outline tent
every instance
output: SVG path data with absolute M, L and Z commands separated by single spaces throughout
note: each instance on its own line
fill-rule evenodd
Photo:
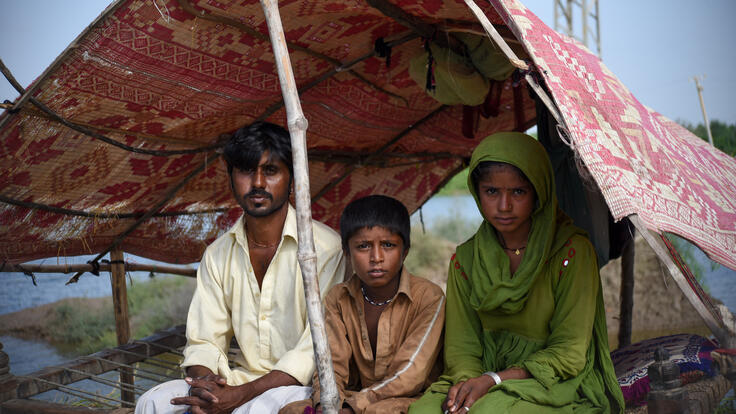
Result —
M 606 224 L 628 218 L 657 251 L 714 334 L 727 344 L 734 338 L 720 315 L 677 259 L 673 261 L 662 233 L 675 233 L 695 243 L 715 261 L 736 270 L 736 161 L 639 102 L 599 59 L 579 43 L 548 28 L 517 0 L 493 0 L 477 5 L 487 25 L 461 0 L 371 0 L 367 1 L 285 0 L 278 5 L 301 103 L 306 117 L 312 216 L 335 228 L 343 206 L 356 197 L 378 192 L 399 198 L 413 212 L 465 164 L 479 139 L 497 131 L 524 130 L 539 123 L 540 135 L 548 134 L 550 148 L 562 145 L 561 156 L 587 189 L 583 207 L 603 202 Z M 255 0 L 118 0 L 106 9 L 27 90 L 16 84 L 21 95 L 0 117 L 0 250 L 4 263 L 17 264 L 38 258 L 107 252 L 113 248 L 168 263 L 197 262 L 205 246 L 225 230 L 242 214 L 230 196 L 227 173 L 217 151 L 229 132 L 256 120 L 266 120 L 285 125 L 286 114 L 264 12 Z M 458 37 L 465 32 L 484 36 L 488 30 L 499 35 L 492 45 L 511 44 L 513 75 L 491 82 L 486 101 L 479 106 L 442 104 L 410 76 L 411 60 L 425 51 L 428 42 L 463 52 Z M 600 237 L 615 248 L 616 242 L 606 227 Z M 598 251 L 604 259 L 616 255 L 611 248 Z M 601 222 L 589 211 L 591 224 Z

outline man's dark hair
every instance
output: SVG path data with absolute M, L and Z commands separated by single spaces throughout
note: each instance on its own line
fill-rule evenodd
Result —
M 279 125 L 266 122 L 258 122 L 242 127 L 235 132 L 225 145 L 223 149 L 223 157 L 227 164 L 229 174 L 232 175 L 232 169 L 237 168 L 244 171 L 253 170 L 257 167 L 264 152 L 269 151 L 271 156 L 284 162 L 288 168 L 291 177 L 293 177 L 293 169 L 290 136 L 288 131 Z
M 490 161 L 484 161 L 479 163 L 471 173 L 471 180 L 476 193 L 478 195 L 478 189 L 479 181 L 496 169 L 508 168 L 515 172 L 522 180 L 533 186 L 528 178 L 521 169 L 511 164 L 502 162 Z
M 404 252 L 410 248 L 410 219 L 406 207 L 399 201 L 391 197 L 380 195 L 373 195 L 354 200 L 345 207 L 340 220 L 340 230 L 343 248 L 347 253 L 349 239 L 362 228 L 383 227 L 400 236 L 404 245 Z

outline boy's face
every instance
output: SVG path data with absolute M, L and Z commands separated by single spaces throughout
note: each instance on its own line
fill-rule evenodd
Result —
M 370 228 L 364 227 L 357 231 L 348 241 L 348 248 L 353 267 L 357 275 L 365 285 L 374 289 L 380 288 L 394 283 L 398 287 L 398 276 L 406 255 L 401 236 L 383 227 L 375 226 Z

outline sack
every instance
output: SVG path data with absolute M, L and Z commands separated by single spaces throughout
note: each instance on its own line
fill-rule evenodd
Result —
M 470 61 L 446 48 L 433 44 L 429 44 L 434 59 L 433 70 L 435 81 L 435 90 L 426 92 L 438 101 L 446 105 L 456 105 L 460 104 L 474 106 L 483 103 L 489 90 L 489 81 L 474 68 Z M 414 81 L 424 89 L 426 84 L 428 67 L 428 54 L 426 51 L 411 59 L 409 70 L 410 75 Z

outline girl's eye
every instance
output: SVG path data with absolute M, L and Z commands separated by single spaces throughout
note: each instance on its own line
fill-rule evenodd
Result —
M 512 190 L 514 191 L 514 195 L 521 195 L 526 194 L 526 190 L 519 188 Z
M 493 187 L 490 187 L 486 189 L 486 193 L 489 194 L 495 194 L 497 193 L 497 189 Z

